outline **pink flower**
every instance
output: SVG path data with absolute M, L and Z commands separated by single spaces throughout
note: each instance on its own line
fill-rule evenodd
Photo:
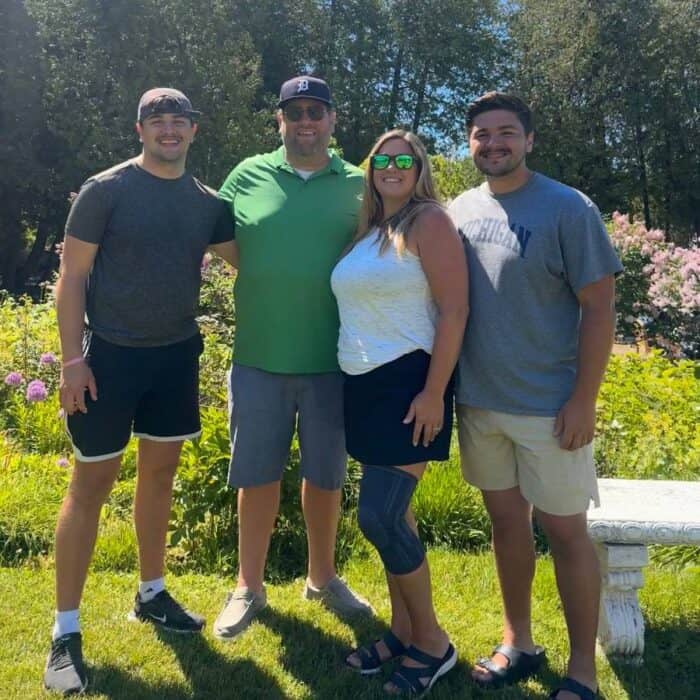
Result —
M 56 463 L 58 467 L 66 468 L 71 465 L 68 459 L 64 457 L 62 457 L 58 459 Z
M 203 257 L 201 262 L 200 269 L 201 273 L 205 273 L 208 269 L 211 262 L 212 257 L 210 253 L 205 253 Z
M 47 390 L 45 384 L 40 380 L 33 380 L 27 385 L 26 395 L 26 399 L 31 402 L 39 402 L 44 401 L 47 397 Z
M 46 352 L 41 355 L 39 362 L 42 365 L 52 365 L 56 363 L 57 359 L 53 352 Z
M 23 379 L 22 375 L 18 372 L 12 371 L 5 376 L 4 382 L 7 386 L 11 386 L 15 387 L 20 385 L 22 383 Z

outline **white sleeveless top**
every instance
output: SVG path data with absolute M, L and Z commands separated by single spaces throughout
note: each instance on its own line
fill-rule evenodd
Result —
M 403 355 L 421 349 L 431 354 L 434 340 L 437 310 L 419 258 L 406 248 L 400 256 L 392 244 L 380 256 L 376 229 L 363 239 L 344 257 L 338 262 L 331 275 L 331 286 L 338 303 L 340 322 L 338 357 L 340 367 L 346 374 L 355 375 L 366 373 Z

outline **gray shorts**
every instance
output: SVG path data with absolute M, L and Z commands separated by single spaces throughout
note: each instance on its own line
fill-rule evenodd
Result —
M 229 392 L 231 455 L 228 479 L 229 485 L 236 488 L 260 486 L 281 480 L 288 457 L 295 427 L 298 431 L 301 457 L 301 476 L 320 489 L 334 490 L 341 488 L 345 477 L 347 458 L 345 447 L 343 407 L 343 378 L 341 373 L 301 374 L 288 375 L 268 372 L 255 368 L 234 364 L 230 373 Z

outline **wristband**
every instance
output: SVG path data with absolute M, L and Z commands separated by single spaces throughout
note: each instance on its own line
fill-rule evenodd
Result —
M 79 356 L 68 361 L 62 363 L 62 368 L 67 368 L 78 364 L 82 362 L 84 362 L 85 358 L 83 356 Z

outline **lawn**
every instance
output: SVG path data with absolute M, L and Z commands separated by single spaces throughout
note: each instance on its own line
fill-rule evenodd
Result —
M 342 621 L 316 604 L 300 600 L 300 579 L 268 587 L 269 607 L 255 624 L 237 641 L 228 644 L 214 639 L 209 631 L 231 582 L 213 575 L 169 576 L 170 589 L 209 620 L 205 635 L 189 638 L 159 634 L 150 626 L 126 622 L 126 613 L 135 591 L 135 573 L 94 572 L 87 582 L 83 611 L 84 646 L 90 667 L 91 697 L 123 699 L 160 698 L 170 700 L 228 698 L 306 698 L 359 700 L 382 697 L 380 679 L 364 679 L 344 669 L 341 660 L 357 640 L 366 640 L 383 631 L 389 614 L 379 560 L 373 556 L 368 559 L 352 558 L 343 572 L 351 585 L 369 597 L 379 612 L 377 620 Z M 469 664 L 496 643 L 500 621 L 498 593 L 490 555 L 431 550 L 430 557 L 435 585 L 436 608 L 460 655 L 461 663 L 430 695 L 436 700 L 458 698 L 545 698 L 565 666 L 566 634 L 556 593 L 551 559 L 545 556 L 538 560 L 534 609 L 536 640 L 548 649 L 549 667 L 537 678 L 515 689 L 487 693 L 475 689 L 469 679 Z M 647 626 L 645 663 L 636 668 L 599 658 L 601 695 L 610 700 L 698 699 L 700 684 L 700 568 L 680 569 L 649 567 L 641 597 Z M 0 699 L 5 700 L 42 698 L 41 675 L 46 654 L 53 608 L 53 571 L 48 565 L 0 569 L 0 593 L 3 639 L 0 649 Z

